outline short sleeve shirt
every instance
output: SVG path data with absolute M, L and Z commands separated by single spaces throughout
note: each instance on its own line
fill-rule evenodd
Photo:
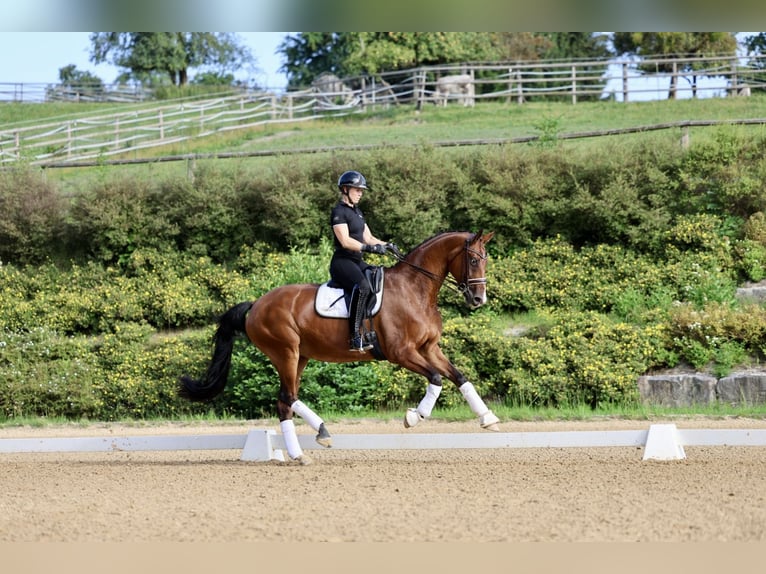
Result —
M 341 201 L 336 204 L 331 213 L 331 226 L 345 223 L 348 227 L 350 237 L 360 242 L 364 243 L 364 231 L 366 223 L 362 211 L 357 207 L 352 207 Z M 343 249 L 337 237 L 333 232 L 333 238 L 336 252 L 357 259 L 361 259 L 361 254 Z

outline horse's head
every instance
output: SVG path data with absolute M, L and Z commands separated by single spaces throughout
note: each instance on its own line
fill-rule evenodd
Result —
M 486 252 L 485 245 L 493 236 L 494 232 L 484 234 L 480 231 L 465 240 L 461 253 L 452 260 L 449 271 L 458 281 L 458 289 L 464 296 L 466 305 L 472 309 L 480 307 L 487 302 L 486 287 L 486 277 L 485 273 L 488 257 Z

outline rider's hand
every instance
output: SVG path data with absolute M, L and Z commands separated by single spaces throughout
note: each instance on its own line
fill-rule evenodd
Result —
M 363 244 L 361 250 L 361 251 L 381 255 L 385 254 L 386 250 L 385 246 L 381 244 L 377 244 L 371 245 L 367 244 Z
M 401 253 L 397 245 L 392 242 L 389 242 L 385 244 L 385 248 L 390 251 L 395 255 L 397 256 L 401 256 Z

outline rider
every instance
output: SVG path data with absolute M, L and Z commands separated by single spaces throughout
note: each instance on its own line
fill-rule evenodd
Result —
M 351 294 L 349 315 L 350 351 L 363 352 L 370 350 L 374 346 L 364 342 L 360 333 L 360 329 L 367 303 L 372 291 L 371 286 L 365 276 L 364 270 L 371 266 L 362 259 L 362 252 L 381 254 L 386 252 L 386 243 L 373 236 L 358 205 L 364 191 L 369 189 L 364 176 L 357 171 L 346 171 L 339 178 L 337 185 L 341 194 L 338 202 L 331 211 L 331 223 L 334 234 L 335 250 L 330 263 L 330 274 L 332 279 L 343 287 L 346 292 Z

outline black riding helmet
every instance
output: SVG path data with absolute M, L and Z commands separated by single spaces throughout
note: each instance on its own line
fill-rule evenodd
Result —
M 359 171 L 345 171 L 339 178 L 337 186 L 344 194 L 344 187 L 347 186 L 355 187 L 367 190 L 368 188 L 365 178 Z

